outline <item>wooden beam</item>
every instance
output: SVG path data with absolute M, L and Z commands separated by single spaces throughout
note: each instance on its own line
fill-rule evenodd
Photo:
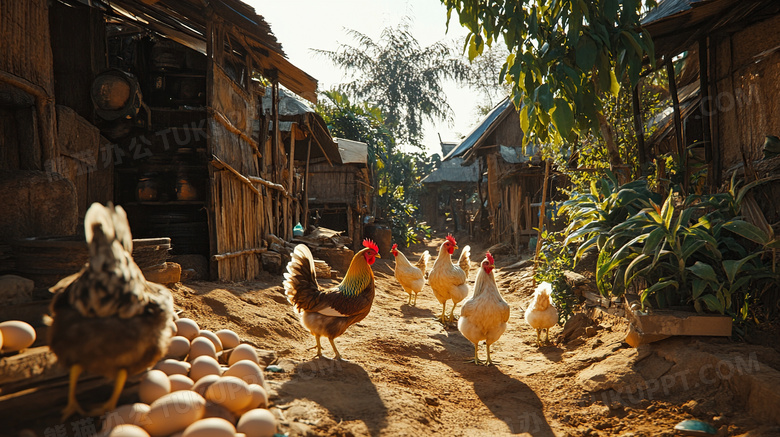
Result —
M 213 108 L 209 107 L 209 112 L 213 118 L 221 124 L 230 132 L 237 135 L 242 139 L 248 143 L 254 150 L 256 155 L 261 156 L 262 155 L 259 149 L 259 144 L 257 143 L 243 132 L 232 124 L 222 113 L 217 110 Z
M 681 166 L 686 169 L 687 163 L 687 156 L 686 149 L 683 143 L 683 137 L 681 116 L 676 79 L 672 58 L 670 55 L 666 60 L 666 67 L 673 106 L 673 116 L 675 127 L 675 137 L 677 144 L 677 150 Z M 687 176 L 685 177 L 683 183 L 685 191 L 687 192 L 688 186 Z
M 546 197 L 551 166 L 551 161 L 546 159 L 545 174 L 543 184 L 542 194 L 539 217 L 539 229 L 535 251 L 534 260 L 534 274 L 535 276 L 538 260 L 538 255 L 541 248 L 541 238 L 544 227 L 546 201 Z M 534 286 L 536 286 L 536 281 L 534 278 Z
M 699 41 L 699 64 L 700 86 L 702 122 L 702 131 L 705 154 L 705 160 L 708 170 L 707 182 L 709 187 L 712 191 L 714 182 L 712 160 L 712 142 L 710 128 L 710 119 L 712 112 L 710 99 L 711 100 L 709 80 L 708 37 L 702 37 Z
M 303 201 L 304 229 L 308 229 L 309 214 L 308 193 L 308 189 L 310 181 L 310 160 L 311 154 L 312 136 L 309 136 L 307 148 L 307 154 L 305 171 L 304 180 Z
M 213 260 L 218 261 L 222 260 L 236 257 L 249 254 L 255 254 L 267 252 L 268 248 L 251 248 L 243 250 L 234 252 L 218 254 L 213 255 L 212 258 Z
M 242 182 L 250 187 L 250 189 L 254 192 L 259 196 L 262 196 L 261 192 L 254 186 L 253 182 L 249 180 L 249 178 L 243 175 L 231 166 L 220 159 L 216 156 L 212 155 L 211 163 L 215 168 L 228 170 L 237 178 Z
M 644 174 L 644 167 L 647 160 L 647 156 L 645 148 L 644 125 L 641 112 L 639 87 L 641 83 L 641 80 L 632 90 L 632 105 L 635 131 L 637 136 L 638 158 L 640 169 L 640 174 Z

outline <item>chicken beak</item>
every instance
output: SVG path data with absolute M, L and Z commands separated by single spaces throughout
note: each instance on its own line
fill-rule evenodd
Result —
M 454 247 L 454 250 L 457 250 L 458 248 L 458 247 L 456 244 Z
M 378 252 L 375 257 L 377 258 L 381 258 L 380 254 Z

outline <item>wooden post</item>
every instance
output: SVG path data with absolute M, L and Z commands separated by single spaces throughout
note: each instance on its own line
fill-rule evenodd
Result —
M 273 125 L 272 148 L 272 174 L 273 178 L 272 182 L 276 183 L 280 183 L 280 175 L 279 171 L 280 165 L 279 148 L 280 138 L 279 115 L 278 104 L 279 106 L 279 87 L 278 78 L 275 76 L 272 86 L 272 111 Z M 273 230 L 274 234 L 279 235 L 280 226 L 279 225 L 280 221 L 278 204 L 282 199 L 274 194 L 272 197 L 273 207 L 272 205 L 274 227 Z M 278 76 L 278 72 L 274 71 Z
M 717 191 L 721 184 L 722 180 L 722 170 L 721 147 L 719 135 L 719 128 L 720 124 L 719 115 L 720 111 L 717 105 L 718 87 L 717 64 L 717 42 L 711 40 L 709 46 L 709 53 L 710 79 L 710 95 L 716 98 L 714 110 L 713 109 L 710 114 L 712 164 L 712 185 L 711 187 L 712 191 Z
M 288 191 L 292 197 L 294 195 L 294 186 L 293 188 L 294 172 L 295 139 L 297 128 L 296 123 L 292 123 L 290 131 L 291 135 L 290 140 L 290 146 L 288 172 Z M 288 208 L 290 211 L 289 221 L 284 225 L 289 229 L 286 233 L 288 241 L 292 239 L 292 232 L 294 225 L 293 202 L 292 198 L 287 200 Z
M 707 175 L 707 181 L 709 189 L 712 190 L 714 184 L 712 159 L 712 142 L 710 128 L 710 119 L 712 112 L 710 103 L 711 98 L 709 85 L 708 46 L 708 42 L 707 37 L 702 37 L 699 41 L 699 59 L 700 87 L 702 120 L 702 131 L 705 154 L 705 161 L 708 170 Z
M 549 177 L 551 166 L 551 162 L 548 158 L 546 162 L 544 179 L 543 184 L 542 197 L 540 206 L 539 229 L 535 251 L 534 262 L 534 276 L 535 276 L 538 260 L 538 256 L 541 246 L 542 234 L 544 227 L 546 201 Z M 536 286 L 536 281 L 534 278 L 534 286 Z
M 304 219 L 303 227 L 304 225 L 304 230 L 308 229 L 309 221 L 309 202 L 308 189 L 310 181 L 310 175 L 309 171 L 310 167 L 310 159 L 312 142 L 312 138 L 311 133 L 308 140 L 306 163 L 305 174 L 304 178 L 303 201 L 303 211 Z
M 640 169 L 640 174 L 644 174 L 644 168 L 647 158 L 645 147 L 645 142 L 643 128 L 644 130 L 644 124 L 642 119 L 640 101 L 640 94 L 639 92 L 640 82 L 632 89 L 632 103 L 634 122 L 634 126 L 637 136 L 638 158 Z
M 682 125 L 679 102 L 673 61 L 671 56 L 668 56 L 666 60 L 666 66 L 670 90 L 670 94 L 672 98 L 673 108 L 673 115 L 675 127 L 675 135 L 680 163 L 683 169 L 687 169 L 687 153 L 685 145 L 683 143 L 683 138 Z M 683 184 L 686 193 L 688 190 L 688 185 L 687 170 L 684 170 L 686 174 Z

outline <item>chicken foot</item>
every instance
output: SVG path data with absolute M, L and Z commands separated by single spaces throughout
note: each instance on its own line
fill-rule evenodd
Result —
M 478 344 L 474 344 L 474 358 L 470 360 L 464 361 L 467 363 L 473 363 L 477 365 L 481 365 L 485 364 L 478 358 Z
M 322 348 L 320 340 L 320 336 L 316 335 L 315 336 L 316 342 L 317 354 L 315 357 L 315 359 L 322 358 L 323 356 L 322 352 Z
M 127 379 L 127 373 L 126 369 L 120 369 L 117 373 L 112 394 L 108 401 L 101 406 L 91 410 L 86 414 L 89 416 L 101 416 L 107 412 L 115 409 L 122 391 Z
M 446 323 L 448 320 L 446 316 L 446 300 L 443 304 L 442 312 L 440 316 L 437 318 L 442 324 L 446 324 Z
M 484 363 L 485 366 L 496 365 L 500 364 L 500 363 L 491 359 L 490 348 L 490 344 L 486 344 L 487 354 L 487 359 Z
M 450 322 L 454 322 L 457 321 L 457 317 L 454 316 L 454 311 L 457 304 L 454 303 L 450 313 L 447 320 Z
M 78 378 L 83 371 L 83 366 L 76 364 L 70 367 L 69 384 L 68 403 L 62 412 L 62 422 L 64 423 L 67 418 L 76 413 L 85 416 L 87 415 L 76 399 L 76 387 Z
M 333 338 L 329 338 L 330 343 L 335 354 L 334 358 L 332 359 L 337 360 L 343 360 L 343 359 L 340 354 L 336 347 L 335 343 Z

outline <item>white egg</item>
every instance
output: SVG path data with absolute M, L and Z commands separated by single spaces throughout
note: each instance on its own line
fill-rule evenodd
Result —
M 104 435 L 106 437 L 150 437 L 148 433 L 142 428 L 137 425 L 120 425 L 112 429 L 109 433 Z
M 25 322 L 16 320 L 13 320 L 0 323 L 0 332 L 2 339 L 2 352 L 13 352 L 20 351 L 29 347 L 36 341 L 36 331 L 31 325 Z
M 149 370 L 143 377 L 140 383 L 139 390 L 139 397 L 141 401 L 146 404 L 150 404 L 159 398 L 171 392 L 171 384 L 167 374 L 160 370 Z
M 191 361 L 198 357 L 206 355 L 211 357 L 216 360 L 217 356 L 216 353 L 216 349 L 214 345 L 208 338 L 204 337 L 197 337 L 191 341 L 190 345 L 189 360 Z
M 199 330 L 199 336 L 204 337 L 210 340 L 213 344 L 217 353 L 223 350 L 223 345 L 220 339 L 216 334 L 209 330 Z
M 215 333 L 219 338 L 221 340 L 222 344 L 225 349 L 231 349 L 237 347 L 240 343 L 240 339 L 238 335 L 234 331 L 227 329 L 222 329 Z
M 197 337 L 199 334 L 200 329 L 198 324 L 194 320 L 187 318 L 181 318 L 177 320 L 176 319 L 175 323 L 177 327 L 177 335 L 186 337 L 190 341 Z
M 203 397 L 193 391 L 185 391 L 187 390 L 170 393 L 156 400 L 150 407 L 150 412 L 146 415 L 148 422 L 142 426 L 153 437 L 163 437 L 184 430 L 188 426 L 203 417 L 205 410 L 206 401 Z
M 248 437 L 273 437 L 277 430 L 277 426 L 276 419 L 272 413 L 265 409 L 255 409 L 247 412 L 242 415 L 237 424 L 237 432 L 243 433 Z
M 249 406 L 252 407 L 249 409 L 262 408 L 268 408 L 268 396 L 267 392 L 263 386 L 256 384 L 250 384 L 249 386 L 252 397 L 252 401 Z
M 172 338 L 167 351 L 166 357 L 177 359 L 181 359 L 185 358 L 188 354 L 190 349 L 190 340 L 183 336 L 177 336 L 172 337 Z
M 191 390 L 194 385 L 194 381 L 187 376 L 178 374 L 168 376 L 171 386 L 171 392 L 182 390 Z
M 223 418 L 207 418 L 198 421 L 187 427 L 181 437 L 234 437 L 236 431 L 234 425 Z
M 117 426 L 126 424 L 133 425 L 143 426 L 146 416 L 150 410 L 150 406 L 143 403 L 134 403 L 132 404 L 122 405 L 104 415 L 103 418 L 102 429 L 105 431 L 112 429 Z
M 223 372 L 223 376 L 234 376 L 243 380 L 248 384 L 258 384 L 262 386 L 264 385 L 264 377 L 262 369 L 254 362 L 250 360 L 241 360 L 231 365 L 228 369 Z
M 255 348 L 250 345 L 246 344 L 240 344 L 233 349 L 228 360 L 228 364 L 232 366 L 236 362 L 243 360 L 250 360 L 259 363 L 259 359 Z
M 192 389 L 194 391 L 204 397 L 207 389 L 211 384 L 217 381 L 221 377 L 218 375 L 212 374 L 210 375 L 206 375 L 200 378 L 194 385 Z
M 155 369 L 161 370 L 168 375 L 188 375 L 191 368 L 191 363 L 186 362 L 173 359 L 165 359 L 160 361 L 155 365 Z
M 232 412 L 237 413 L 242 411 L 251 403 L 253 398 L 247 383 L 237 377 L 227 376 L 223 376 L 208 387 L 204 396 L 206 400 L 225 407 Z
M 193 360 L 189 375 L 190 379 L 197 382 L 203 377 L 207 375 L 221 375 L 221 368 L 216 359 L 209 356 L 200 356 Z
M 203 419 L 207 418 L 214 417 L 225 419 L 231 423 L 236 423 L 238 415 L 232 412 L 224 406 L 207 401 L 205 413 Z

